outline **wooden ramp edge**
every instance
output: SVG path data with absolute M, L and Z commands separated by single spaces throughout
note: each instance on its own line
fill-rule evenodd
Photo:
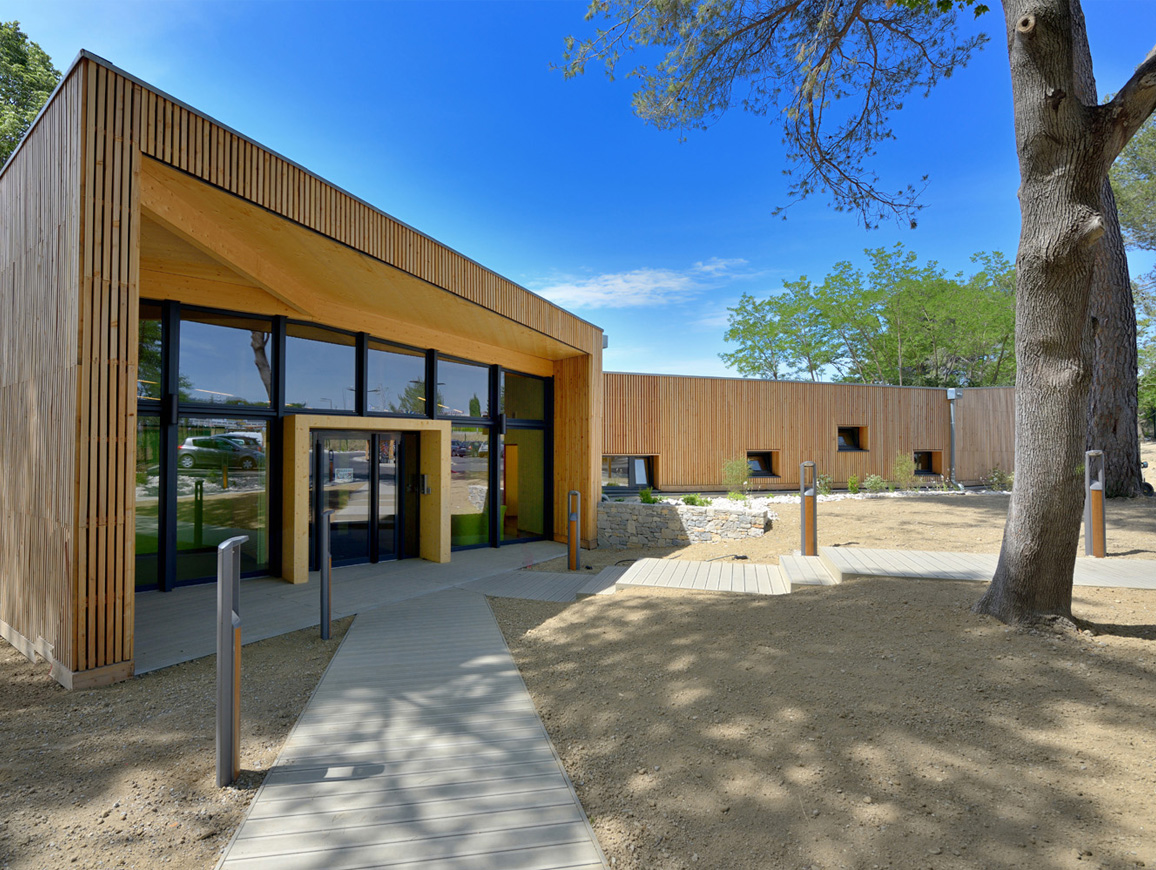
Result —
M 790 585 L 783 577 L 777 566 L 758 563 L 747 563 L 736 560 L 717 560 L 708 562 L 672 559 L 667 560 L 648 558 L 635 561 L 617 581 L 617 586 L 643 586 L 767 595 L 790 594 Z

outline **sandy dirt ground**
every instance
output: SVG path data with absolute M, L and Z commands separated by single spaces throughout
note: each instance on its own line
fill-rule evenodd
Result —
M 1076 589 L 1076 613 L 1106 626 L 1100 634 L 1057 637 L 1020 633 L 968 612 L 980 585 L 922 581 L 865 581 L 768 598 L 638 589 L 564 606 L 494 598 L 492 607 L 613 866 L 639 868 L 1066 868 L 1156 866 L 1156 593 Z M 203 659 L 99 690 L 67 693 L 7 645 L 0 643 L 0 869 L 129 868 L 212 869 L 344 632 L 345 621 L 327 644 L 309 630 L 244 647 L 243 774 L 236 787 L 216 789 L 214 766 L 214 659 Z M 996 552 L 1008 501 L 1006 495 L 836 501 L 821 505 L 820 544 Z M 677 558 L 724 558 L 739 552 L 768 563 L 798 547 L 797 506 L 782 506 L 774 530 L 762 540 L 644 553 L 603 550 L 582 554 L 595 566 L 648 554 Z M 1156 499 L 1109 503 L 1109 549 L 1116 557 L 1156 559 Z

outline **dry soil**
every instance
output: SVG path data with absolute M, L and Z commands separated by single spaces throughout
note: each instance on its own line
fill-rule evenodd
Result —
M 1100 634 L 1055 636 L 1017 632 L 969 612 L 980 585 L 926 581 L 863 581 L 758 600 L 739 595 L 633 590 L 567 605 L 495 599 L 492 607 L 613 866 L 627 868 L 1067 868 L 1156 866 L 1156 593 L 1077 588 L 1076 613 L 1104 625 Z M 234 788 L 216 789 L 214 767 L 214 663 L 211 657 L 98 690 L 67 693 L 12 649 L 0 643 L 0 868 L 122 867 L 212 869 L 340 639 L 345 623 L 326 644 L 309 630 L 245 647 L 242 779 Z M 828 502 L 821 507 L 820 544 L 996 552 L 1008 498 L 993 495 Z M 689 547 L 675 552 L 594 551 L 583 558 L 603 565 L 643 555 L 712 559 L 740 553 L 767 562 L 798 547 L 797 507 L 786 505 L 772 533 L 761 541 Z M 1109 504 L 1109 548 L 1116 557 L 1156 559 L 1156 499 Z

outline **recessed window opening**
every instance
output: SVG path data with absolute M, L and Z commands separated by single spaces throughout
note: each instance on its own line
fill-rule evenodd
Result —
M 632 456 L 604 456 L 602 466 L 602 488 L 619 489 L 636 489 L 654 486 L 652 457 Z
M 859 451 L 867 449 L 866 427 L 858 426 L 838 427 L 837 434 L 838 451 Z
M 916 475 L 934 476 L 942 474 L 942 451 L 922 450 L 915 450 L 913 454 Z
M 748 451 L 747 459 L 750 477 L 779 477 L 778 451 Z

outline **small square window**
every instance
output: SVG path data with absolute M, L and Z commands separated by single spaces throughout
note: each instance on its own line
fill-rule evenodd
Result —
M 837 434 L 838 451 L 859 451 L 867 449 L 867 442 L 866 435 L 867 427 L 855 426 L 838 427 Z
M 778 451 L 748 451 L 747 458 L 750 477 L 779 477 L 778 462 Z
M 914 471 L 916 475 L 934 476 L 942 474 L 942 451 L 922 450 L 913 451 L 913 456 L 915 467 Z

